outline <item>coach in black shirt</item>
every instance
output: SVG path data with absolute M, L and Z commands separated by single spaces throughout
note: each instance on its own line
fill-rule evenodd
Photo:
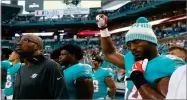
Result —
M 17 44 L 16 52 L 17 51 L 24 62 L 24 66 L 18 71 L 14 85 L 14 94 L 13 98 L 16 99 L 68 99 L 68 96 L 66 86 L 64 80 L 64 78 L 61 73 L 60 65 L 53 61 L 46 58 L 42 55 L 42 48 L 43 44 L 41 39 L 37 36 L 33 35 L 26 35 L 21 38 L 21 39 Z

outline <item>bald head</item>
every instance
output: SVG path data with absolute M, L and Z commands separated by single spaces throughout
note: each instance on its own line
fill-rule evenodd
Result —
M 43 42 L 41 38 L 33 34 L 27 34 L 29 35 L 25 35 L 21 38 L 28 39 L 32 42 L 38 45 L 38 49 L 41 50 L 42 50 L 43 46 Z
M 187 51 L 184 47 L 178 46 L 173 46 L 169 48 L 169 54 L 174 55 L 184 60 L 185 61 L 187 57 Z

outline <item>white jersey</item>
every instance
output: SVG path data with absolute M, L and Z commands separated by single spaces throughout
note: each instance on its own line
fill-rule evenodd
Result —
M 169 83 L 168 92 L 166 98 L 167 99 L 187 99 L 186 96 L 186 71 L 187 65 L 185 65 L 179 68 L 175 71 L 174 72 L 171 77 Z

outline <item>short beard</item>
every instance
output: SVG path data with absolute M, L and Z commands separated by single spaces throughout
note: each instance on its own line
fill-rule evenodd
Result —
M 29 52 L 25 52 L 23 53 L 18 53 L 20 57 L 21 62 L 24 63 L 24 59 L 30 58 L 35 55 L 34 54 L 34 53 Z
M 145 48 L 142 56 L 140 57 L 135 57 L 135 61 L 143 60 L 146 59 L 150 60 L 151 58 L 152 52 L 153 51 L 148 48 Z
M 144 60 L 146 58 L 144 57 L 135 57 L 135 61 Z

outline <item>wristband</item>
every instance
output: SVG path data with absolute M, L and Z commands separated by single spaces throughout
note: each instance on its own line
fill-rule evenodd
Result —
M 109 37 L 110 35 L 109 30 L 108 32 L 108 28 L 104 28 L 106 29 L 100 30 L 101 37 Z
M 144 77 L 142 72 L 138 71 L 133 71 L 130 76 L 130 78 L 133 82 L 135 85 L 138 90 L 142 85 L 147 84 L 147 82 Z

